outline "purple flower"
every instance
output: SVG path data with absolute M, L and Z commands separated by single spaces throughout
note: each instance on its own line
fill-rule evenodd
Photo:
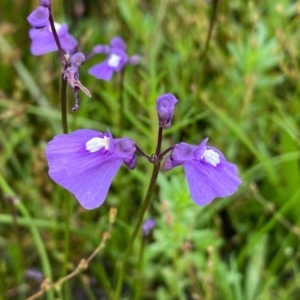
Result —
M 94 53 L 104 53 L 108 54 L 107 58 L 105 61 L 94 66 L 89 69 L 89 74 L 99 79 L 108 81 L 111 79 L 114 72 L 120 72 L 128 61 L 128 57 L 126 53 L 126 44 L 120 37 L 116 37 L 111 40 L 110 47 L 105 46 L 101 45 L 94 47 Z
M 145 236 L 148 236 L 154 227 L 155 227 L 156 223 L 154 219 L 153 218 L 149 218 L 145 220 L 142 226 L 142 229 Z
M 157 98 L 156 103 L 159 121 L 159 126 L 163 128 L 169 128 L 171 124 L 171 121 L 173 117 L 173 114 L 175 105 L 178 101 L 176 97 L 171 94 L 167 93 L 169 94 L 164 94 Z
M 81 129 L 69 134 L 63 134 L 56 136 L 53 140 L 49 142 L 46 151 L 46 157 L 48 161 L 49 169 L 49 175 L 54 181 L 73 193 L 81 205 L 87 209 L 93 209 L 102 205 L 106 197 L 112 181 L 117 172 L 123 163 L 132 170 L 136 165 L 135 153 L 136 149 L 135 142 L 128 138 L 123 138 L 117 139 L 113 138 L 110 132 L 103 133 L 93 130 Z
M 33 11 L 31 13 L 27 18 L 27 20 L 30 24 L 33 27 L 39 29 L 43 28 L 47 26 L 49 21 L 49 11 L 48 7 L 42 6 L 40 6 Z
M 216 197 L 225 197 L 234 193 L 237 189 L 241 182 L 241 180 L 238 176 L 237 168 L 234 164 L 227 161 L 222 153 L 218 149 L 206 145 L 208 138 L 206 138 L 197 146 L 184 143 L 176 144 L 171 154 L 164 162 L 163 169 L 168 170 L 179 165 L 183 165 L 189 188 L 192 197 L 196 204 L 201 205 L 205 205 L 209 203 Z
M 31 53 L 34 55 L 41 55 L 58 50 L 54 37 L 49 24 L 45 28 L 41 29 L 32 28 L 29 32 L 29 35 L 32 41 L 31 48 Z M 68 33 L 68 26 L 65 24 L 61 24 L 55 23 L 56 28 L 59 40 L 64 51 L 68 53 L 74 53 L 77 47 L 78 43 L 74 37 Z

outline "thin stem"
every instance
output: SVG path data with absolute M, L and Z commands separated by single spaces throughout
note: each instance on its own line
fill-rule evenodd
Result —
M 67 113 L 67 83 L 65 79 L 64 80 L 63 76 L 62 74 L 61 85 L 60 97 L 61 103 L 61 111 L 62 123 L 63 133 L 68 133 Z
M 150 205 L 153 193 L 154 193 L 155 187 L 161 164 L 160 160 L 155 160 L 151 162 L 155 163 L 154 164 L 149 184 L 145 198 L 140 207 L 138 213 L 138 219 L 136 224 L 132 233 L 128 244 L 122 261 L 119 267 L 117 283 L 115 292 L 112 296 L 112 300 L 118 300 L 120 296 L 124 278 L 124 274 L 127 261 L 129 257 L 133 244 L 142 225 L 145 213 Z M 155 152 L 155 156 L 158 158 L 160 154 L 162 142 L 162 138 L 163 128 L 159 126 L 158 133 L 157 144 Z M 144 153 L 141 151 L 143 155 Z
M 62 285 L 78 275 L 87 269 L 94 258 L 105 248 L 107 243 L 110 238 L 111 234 L 110 233 L 112 228 L 110 225 L 110 229 L 103 234 L 101 242 L 98 246 L 89 257 L 85 259 L 85 258 L 81 259 L 77 266 L 75 270 L 63 277 L 59 279 L 55 282 L 54 283 L 50 282 L 46 283 L 47 284 L 47 288 L 43 289 L 41 289 L 36 293 L 26 299 L 27 300 L 34 300 L 42 297 L 47 291 L 49 295 L 49 292 L 54 290 L 59 291 Z
M 119 114 L 118 127 L 118 131 L 120 135 L 121 135 L 123 127 L 124 127 L 124 84 L 125 72 L 125 68 L 120 72 L 119 87 Z
M 65 56 L 65 52 L 62 47 L 60 42 L 58 36 L 55 26 L 51 11 L 49 11 L 49 19 L 50 25 L 54 38 L 56 44 L 58 49 L 61 61 L 63 66 L 65 67 L 67 64 L 66 58 Z
M 173 150 L 174 149 L 174 145 L 164 150 L 163 152 L 159 154 L 159 160 L 161 161 L 167 153 Z
M 140 155 L 144 157 L 150 161 L 151 161 L 151 157 L 148 155 L 142 150 L 137 146 L 139 145 L 135 145 L 137 151 Z
M 70 247 L 71 217 L 71 196 L 69 192 L 65 191 L 62 193 L 66 194 L 65 201 L 65 206 L 64 210 L 65 212 L 65 216 L 64 241 L 64 261 L 62 273 L 64 277 L 68 272 L 70 270 L 68 269 L 70 256 Z M 64 287 L 64 291 L 63 291 L 65 299 L 70 299 L 70 285 L 65 285 Z
M 143 278 L 142 274 L 143 264 L 144 251 L 145 241 L 145 237 L 144 235 L 140 242 L 140 246 L 138 258 L 138 273 L 137 282 L 135 285 L 134 283 L 135 289 L 134 299 L 137 300 L 141 299 L 141 295 L 143 287 Z
M 209 46 L 211 39 L 213 28 L 214 27 L 217 15 L 217 11 L 218 1 L 220 0 L 213 0 L 212 7 L 212 12 L 211 14 L 209 27 L 206 38 L 205 45 L 204 49 L 200 58 L 200 60 L 204 60 L 205 57 L 208 51 Z
M 143 221 L 145 212 L 146 212 L 151 202 L 152 195 L 154 191 L 155 186 L 159 172 L 160 168 L 160 163 L 158 164 L 153 166 L 153 169 L 150 181 L 146 195 L 144 200 L 138 212 L 138 219 L 134 229 L 131 235 L 131 237 L 129 243 L 127 247 L 121 264 L 119 269 L 116 289 L 114 294 L 112 297 L 113 300 L 117 300 L 120 299 L 121 290 L 123 283 L 126 264 L 133 245 L 135 239 L 139 231 Z
M 65 275 L 68 270 L 68 264 L 70 253 L 70 230 L 71 208 L 70 197 L 69 193 L 66 197 L 65 210 L 65 219 L 64 242 L 64 265 L 63 274 Z M 61 118 L 63 133 L 68 134 L 67 109 L 67 82 L 62 73 L 61 80 L 60 98 L 61 104 Z M 53 18 L 50 9 L 49 19 L 50 25 L 53 35 L 55 41 L 57 46 L 61 61 L 64 71 L 67 67 L 67 60 L 65 55 L 65 51 L 63 49 L 59 40 L 57 32 L 55 27 Z
M 62 74 L 61 95 L 60 93 L 61 107 L 62 123 L 63 131 L 64 133 L 68 133 L 67 117 L 67 107 L 66 90 L 66 86 L 67 82 L 63 75 Z M 55 26 L 51 11 L 51 6 L 49 9 L 49 21 L 55 42 L 57 46 L 61 61 L 65 71 L 67 67 L 67 59 L 65 55 L 66 54 L 61 45 Z
M 159 156 L 160 154 L 162 142 L 162 137 L 163 127 L 159 127 L 158 134 L 158 140 L 156 150 L 155 152 L 156 156 Z

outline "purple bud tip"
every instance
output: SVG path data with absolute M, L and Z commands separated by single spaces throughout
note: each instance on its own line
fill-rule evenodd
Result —
M 141 60 L 141 56 L 139 55 L 134 55 L 129 58 L 129 62 L 131 65 L 135 65 L 139 64 Z
M 170 127 L 175 105 L 178 101 L 176 97 L 173 95 L 169 93 L 165 94 L 164 94 L 157 98 L 156 103 L 159 121 L 159 126 L 162 128 L 168 128 Z
M 78 52 L 74 54 L 73 54 L 70 59 L 70 63 L 72 67 L 80 67 L 85 60 L 85 56 L 82 52 Z
M 112 48 L 117 48 L 125 50 L 127 46 L 126 47 L 126 43 L 123 40 L 123 39 L 119 37 L 115 37 L 111 40 L 110 44 Z
M 26 270 L 25 271 L 25 276 L 28 278 L 40 283 L 43 279 L 43 275 L 39 270 L 35 269 L 28 269 Z
M 152 231 L 156 224 L 155 220 L 151 218 L 147 218 L 149 219 L 146 219 L 142 226 L 142 229 L 145 236 L 148 236 L 151 232 Z
M 49 21 L 49 10 L 48 8 L 43 6 L 39 6 L 38 8 L 33 11 L 32 12 L 27 18 L 27 20 L 30 24 L 33 27 L 39 29 L 39 28 L 43 28 L 47 26 Z
M 41 0 L 39 1 L 40 5 L 40 6 L 49 7 L 50 7 L 50 0 Z

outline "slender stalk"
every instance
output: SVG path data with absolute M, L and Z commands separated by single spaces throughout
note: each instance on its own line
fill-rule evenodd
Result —
M 150 161 L 151 161 L 151 157 L 145 153 L 144 152 L 143 150 L 138 147 L 138 145 L 136 145 L 136 149 L 139 154 L 143 157 L 144 157 Z
M 135 227 L 131 235 L 131 237 L 129 243 L 127 247 L 121 264 L 119 268 L 117 283 L 116 289 L 115 292 L 112 297 L 113 300 L 117 300 L 120 299 L 121 290 L 123 283 L 126 264 L 133 245 L 135 239 L 139 231 L 143 221 L 145 212 L 146 212 L 151 202 L 152 195 L 154 191 L 156 183 L 160 168 L 160 163 L 157 163 L 159 164 L 153 166 L 153 169 L 150 181 L 146 195 L 144 200 L 138 212 L 138 219 L 136 223 Z
M 69 193 L 70 192 L 64 191 L 63 192 L 65 196 L 65 205 L 64 209 L 65 213 L 65 219 L 64 242 L 64 260 L 63 275 L 67 274 L 68 270 L 68 266 L 70 255 L 70 237 L 71 209 L 71 197 Z M 62 74 L 60 95 L 61 105 L 61 112 L 63 133 L 67 134 L 68 133 L 67 110 L 67 84 L 66 79 L 65 81 Z M 66 297 L 69 293 L 68 292 L 69 286 L 66 285 L 64 288 L 65 290 L 65 295 Z
M 61 111 L 62 123 L 63 133 L 68 133 L 68 129 L 67 114 L 67 83 L 65 79 L 64 79 L 62 74 L 61 87 L 60 95 L 61 105 Z
M 153 161 L 149 160 L 154 164 L 149 184 L 145 198 L 140 207 L 138 213 L 138 219 L 136 224 L 132 233 L 128 244 L 122 261 L 119 267 L 117 283 L 115 292 L 112 296 L 112 300 L 118 300 L 120 296 L 124 278 L 124 274 L 127 261 L 129 257 L 133 244 L 138 233 L 141 227 L 144 217 L 145 213 L 150 205 L 152 197 L 154 192 L 157 179 L 160 169 L 161 161 L 159 160 L 161 149 L 163 133 L 163 128 L 159 127 L 158 131 L 157 144 L 154 157 L 157 157 Z M 141 151 L 142 155 L 144 153 Z
M 67 274 L 68 270 L 68 263 L 70 255 L 70 231 L 71 209 L 71 202 L 69 193 L 63 192 L 66 194 L 65 205 L 65 220 L 64 243 L 64 262 L 63 275 Z M 61 80 L 60 98 L 61 104 L 61 118 L 63 133 L 67 134 L 68 132 L 67 109 L 68 108 L 67 103 L 67 81 L 62 73 Z M 65 71 L 68 66 L 68 63 L 65 51 L 63 49 L 60 42 L 55 26 L 50 7 L 49 21 L 53 36 L 57 46 L 61 61 L 64 71 Z M 65 294 L 66 296 L 70 293 L 66 292 Z M 65 288 L 68 289 L 68 287 Z
M 124 125 L 124 84 L 125 72 L 126 68 L 125 68 L 120 72 L 119 87 L 119 114 L 118 127 L 118 131 L 121 136 L 121 132 L 122 133 Z
M 60 94 L 61 106 L 62 123 L 63 131 L 64 133 L 68 133 L 67 116 L 67 87 L 66 89 L 67 82 L 63 75 L 62 76 L 62 81 Z M 55 26 L 51 11 L 51 7 L 49 10 L 49 21 L 55 42 L 57 46 L 61 61 L 64 70 L 66 69 L 68 64 L 67 61 L 66 54 L 61 45 Z
M 210 42 L 211 41 L 212 33 L 214 26 L 216 22 L 217 15 L 217 11 L 218 1 L 220 0 L 213 0 L 212 7 L 212 12 L 211 14 L 209 27 L 206 38 L 204 49 L 200 58 L 200 60 L 204 60 L 208 51 Z
M 157 145 L 155 153 L 157 157 L 160 155 L 162 142 L 162 136 L 163 128 L 161 127 L 159 127 L 158 134 L 158 138 Z
M 138 273 L 137 282 L 135 285 L 135 289 L 134 300 L 138 300 L 141 299 L 141 295 L 143 287 L 143 278 L 142 273 L 143 265 L 144 249 L 145 241 L 145 237 L 144 235 L 140 242 L 140 246 L 138 258 Z
M 66 58 L 65 56 L 65 52 L 62 47 L 60 42 L 58 36 L 55 26 L 51 11 L 50 12 L 49 17 L 49 21 L 51 29 L 51 30 L 53 34 L 54 39 L 57 46 L 61 61 L 63 66 L 65 67 L 67 64 Z
M 159 160 L 162 160 L 167 153 L 172 151 L 174 149 L 174 145 L 164 150 L 163 152 L 159 154 Z

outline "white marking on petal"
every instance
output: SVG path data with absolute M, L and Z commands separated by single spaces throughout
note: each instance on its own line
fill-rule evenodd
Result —
M 62 26 L 63 25 L 57 22 L 54 22 L 54 26 L 57 32 L 58 31 L 61 29 Z M 49 30 L 52 32 L 51 26 L 49 24 Z
M 216 152 L 214 150 L 208 149 L 210 150 L 205 150 L 202 156 L 201 155 L 201 159 L 203 159 L 208 163 L 215 167 L 220 163 L 220 155 Z
M 121 57 L 120 56 L 115 54 L 111 54 L 109 58 L 107 63 L 108 65 L 109 66 L 114 68 L 118 67 L 121 60 Z
M 86 150 L 92 153 L 104 148 L 106 150 L 110 149 L 109 148 L 109 137 L 104 136 L 103 138 L 95 137 L 86 142 Z

